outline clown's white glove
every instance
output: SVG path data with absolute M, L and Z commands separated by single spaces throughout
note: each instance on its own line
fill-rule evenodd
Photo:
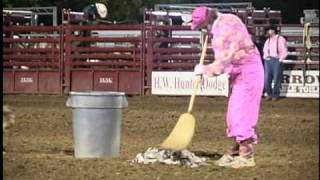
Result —
M 194 74 L 197 75 L 203 75 L 205 71 L 205 65 L 197 64 L 194 69 Z
M 219 74 L 223 74 L 222 73 L 218 66 L 214 65 L 215 64 L 203 65 L 197 64 L 194 69 L 194 73 L 197 75 L 201 75 L 209 77 L 221 75 Z

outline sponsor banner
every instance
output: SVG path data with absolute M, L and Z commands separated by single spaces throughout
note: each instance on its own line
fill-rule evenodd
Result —
M 290 71 L 284 71 L 283 76 L 283 78 L 281 88 L 281 92 L 280 96 L 285 97 L 294 97 L 313 98 L 319 98 L 319 71 L 315 70 L 312 70 L 306 71 L 306 75 L 304 79 L 303 75 L 303 71 L 301 70 L 294 70 Z M 305 85 L 304 83 L 305 80 Z
M 195 76 L 193 72 L 170 72 L 164 71 L 160 72 L 156 71 L 152 73 L 152 95 L 169 95 L 180 96 L 191 95 L 194 91 L 197 77 Z M 227 75 L 224 74 L 216 77 L 204 77 L 201 83 L 201 86 L 197 94 L 197 95 L 208 96 L 228 96 L 229 90 L 229 83 Z
M 190 95 L 194 92 L 196 78 L 193 72 L 167 72 L 165 71 L 161 72 L 155 71 L 157 72 L 152 72 L 152 95 L 170 95 L 179 96 Z M 315 98 L 319 98 L 319 71 L 313 70 L 306 71 L 306 75 L 304 79 L 302 70 L 293 70 L 291 71 L 284 71 L 283 75 L 283 79 L 281 87 L 281 97 Z M 199 90 L 197 95 L 208 96 L 228 96 L 229 92 L 229 82 L 226 74 L 216 77 L 204 77 L 201 86 L 201 90 Z

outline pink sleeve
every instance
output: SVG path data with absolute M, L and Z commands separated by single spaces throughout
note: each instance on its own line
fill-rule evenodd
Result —
M 237 60 L 247 55 L 245 49 L 245 47 L 253 46 L 254 45 L 249 35 L 246 30 L 244 25 L 243 25 L 236 19 L 228 19 L 228 21 L 220 22 L 218 27 L 213 31 L 213 37 L 211 45 L 214 51 L 215 61 L 211 65 L 213 73 L 217 75 L 226 72 L 230 69 L 230 65 L 232 60 Z
M 279 39 L 280 43 L 279 41 L 279 56 L 280 60 L 283 60 L 287 57 L 288 53 L 287 47 L 287 43 L 284 37 L 281 36 Z
M 270 39 L 267 39 L 264 44 L 263 51 L 263 57 L 265 60 L 268 55 L 268 44 L 267 44 L 269 40 Z

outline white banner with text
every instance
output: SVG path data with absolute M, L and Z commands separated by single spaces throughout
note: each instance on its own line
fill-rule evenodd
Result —
M 313 98 L 319 98 L 319 71 L 315 70 L 310 70 L 306 71 L 306 74 L 304 78 L 302 70 L 293 70 L 291 71 L 284 71 L 280 94 L 280 96 L 285 97 L 292 97 Z
M 196 83 L 196 77 L 193 72 L 172 72 L 162 71 L 160 72 L 156 71 L 152 73 L 152 95 L 169 95 L 180 96 L 191 95 L 194 91 Z M 228 76 L 224 74 L 216 77 L 203 77 L 200 88 L 197 95 L 208 96 L 228 96 L 229 91 Z
M 156 71 L 152 73 L 152 95 L 166 95 L 181 96 L 190 95 L 194 92 L 196 78 L 193 72 L 178 72 Z M 281 87 L 281 97 L 290 97 L 313 98 L 319 98 L 319 71 L 315 70 L 310 70 L 306 71 L 306 75 L 304 79 L 302 70 L 294 70 L 290 71 L 288 70 L 283 72 L 283 79 Z M 208 96 L 228 96 L 229 92 L 229 83 L 227 75 L 223 74 L 223 75 L 215 77 L 204 77 L 201 84 L 201 89 L 199 90 L 197 95 Z

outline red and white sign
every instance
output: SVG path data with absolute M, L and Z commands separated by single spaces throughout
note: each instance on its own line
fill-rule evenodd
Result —
M 180 96 L 191 95 L 194 91 L 196 83 L 196 77 L 193 72 L 170 72 L 164 71 L 160 72 L 156 71 L 152 73 L 152 95 L 169 95 Z M 229 90 L 229 83 L 227 75 L 224 74 L 216 77 L 204 77 L 202 81 L 201 86 L 197 94 L 197 95 L 208 96 L 228 96 Z

